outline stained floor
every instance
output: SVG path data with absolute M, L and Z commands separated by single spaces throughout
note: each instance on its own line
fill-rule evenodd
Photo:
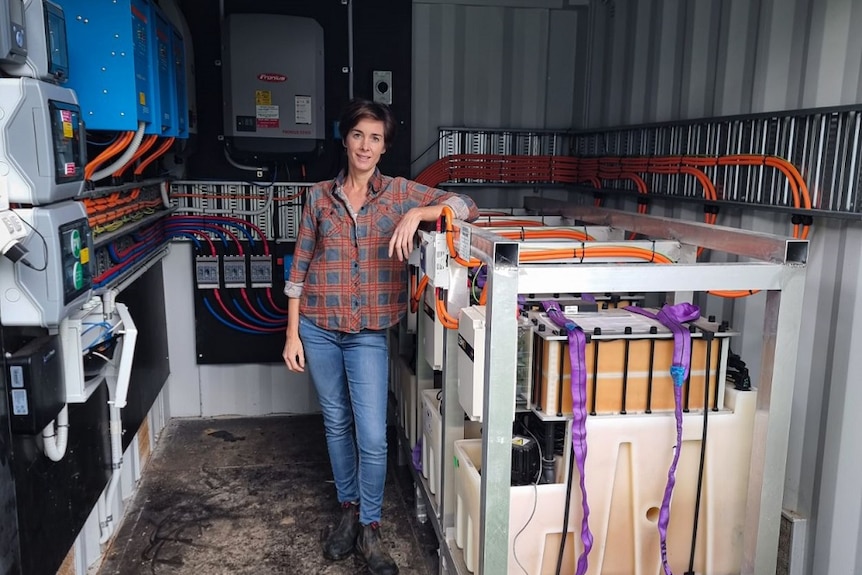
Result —
M 327 455 L 320 416 L 292 416 L 284 417 L 174 420 L 168 425 L 144 473 L 142 481 L 98 575 L 150 574 L 154 575 L 301 574 L 349 575 L 368 573 L 363 562 L 356 555 L 340 562 L 331 562 L 321 556 L 321 534 L 337 520 L 338 505 Z M 436 540 L 430 524 L 418 524 L 413 513 L 413 493 L 409 469 L 395 465 L 395 440 L 390 440 L 390 458 L 382 520 L 384 538 L 403 575 L 437 575 Z

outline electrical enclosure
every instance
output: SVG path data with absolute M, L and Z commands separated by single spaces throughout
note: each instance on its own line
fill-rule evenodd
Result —
M 37 434 L 54 420 L 65 404 L 62 363 L 59 336 L 51 335 L 38 338 L 28 343 L 6 359 L 12 432 L 24 434 Z
M 85 133 L 82 123 L 81 113 L 74 91 L 30 78 L 0 78 L 0 172 L 4 173 L 3 186 L 10 202 L 32 205 L 48 204 L 77 196 L 83 188 L 86 159 Z
M 25 256 L 35 269 L 25 266 L 22 262 L 14 263 L 7 259 L 0 259 L 0 315 L 3 325 L 55 327 L 73 310 L 91 297 L 92 275 L 91 255 L 93 251 L 92 236 L 83 204 L 75 201 L 68 201 L 48 206 L 17 210 L 18 214 L 35 230 L 22 243 L 29 253 Z
M 28 46 L 26 59 L 20 63 L 9 63 L 3 66 L 4 71 L 12 76 L 29 77 L 55 82 L 66 82 L 69 76 L 69 63 L 65 16 L 63 9 L 56 4 L 47 0 L 25 0 L 24 4 L 26 29 L 28 33 Z
M 0 5 L 0 62 L 19 64 L 24 62 L 27 56 L 28 45 L 26 31 L 23 0 L 5 0 Z
M 71 74 L 68 86 L 77 93 L 88 130 L 136 130 L 139 122 L 151 123 L 159 119 L 153 116 L 155 99 L 151 52 L 154 40 L 150 31 L 151 5 L 147 0 L 117 0 L 110 2 L 94 2 L 90 0 L 63 0 L 63 7 L 66 13 Z
M 311 18 L 266 14 L 233 14 L 226 17 L 223 57 L 223 72 L 225 107 L 224 130 L 235 149 L 255 153 L 288 153 L 313 151 L 325 136 L 324 97 L 324 60 L 323 29 Z
M 186 139 L 189 134 L 188 111 L 189 107 L 188 100 L 188 91 L 186 75 L 185 48 L 182 36 L 176 28 L 171 27 L 171 42 L 173 83 L 175 87 L 173 103 L 176 107 L 174 111 L 176 131 L 175 137 Z
M 150 68 L 153 73 L 153 120 L 146 133 L 167 136 L 175 136 L 177 131 L 174 123 L 176 106 L 175 95 L 175 79 L 172 61 L 171 40 L 171 26 L 164 14 L 155 6 L 151 6 L 149 29 Z

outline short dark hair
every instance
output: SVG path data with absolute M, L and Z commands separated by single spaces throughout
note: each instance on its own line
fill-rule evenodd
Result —
M 363 99 L 352 99 L 344 110 L 339 122 L 339 131 L 343 141 L 352 129 L 363 119 L 370 119 L 380 121 L 384 124 L 384 145 L 391 145 L 394 140 L 397 128 L 397 125 L 393 114 L 387 105 Z

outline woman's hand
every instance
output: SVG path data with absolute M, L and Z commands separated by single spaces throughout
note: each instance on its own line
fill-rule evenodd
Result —
M 305 362 L 303 344 L 298 336 L 287 336 L 286 343 L 283 352 L 283 358 L 289 370 L 295 372 L 304 372 Z
M 413 238 L 420 222 L 424 221 L 429 222 L 437 220 L 442 212 L 442 206 L 427 206 L 419 208 L 412 208 L 404 214 L 395 229 L 389 244 L 389 257 L 396 255 L 400 261 L 404 261 L 408 259 L 409 255 L 413 248 Z

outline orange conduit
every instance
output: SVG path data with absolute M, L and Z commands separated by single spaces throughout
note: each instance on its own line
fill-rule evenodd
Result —
M 532 239 L 567 239 L 579 241 L 594 241 L 594 238 L 583 232 L 571 229 L 561 229 L 537 230 L 508 231 L 496 232 L 496 234 L 507 239 L 519 240 Z
M 634 247 L 616 247 L 589 246 L 584 248 L 539 250 L 532 251 L 522 250 L 518 261 L 524 263 L 573 258 L 580 259 L 618 257 L 634 258 L 657 264 L 674 264 L 671 260 L 662 254 L 647 249 Z M 458 329 L 458 319 L 449 314 L 442 296 L 442 292 L 438 288 L 436 305 L 437 313 L 442 325 L 448 329 Z M 479 299 L 479 305 L 485 305 L 487 298 L 487 282 Z M 423 278 L 427 286 L 427 276 Z M 420 295 L 423 290 L 417 290 Z
M 142 175 L 147 166 L 165 153 L 172 145 L 174 141 L 173 136 L 165 139 L 163 143 L 157 148 L 155 152 L 145 159 L 135 168 L 134 173 L 137 176 Z
M 130 160 L 123 166 L 112 174 L 115 178 L 121 177 L 128 167 L 133 164 L 135 160 L 142 156 L 156 143 L 158 136 L 154 135 L 148 135 Z
M 124 132 L 115 142 L 110 145 L 86 165 L 84 171 L 85 180 L 90 180 L 92 176 L 98 169 L 101 165 L 114 156 L 122 151 L 130 143 L 134 136 L 134 132 Z

